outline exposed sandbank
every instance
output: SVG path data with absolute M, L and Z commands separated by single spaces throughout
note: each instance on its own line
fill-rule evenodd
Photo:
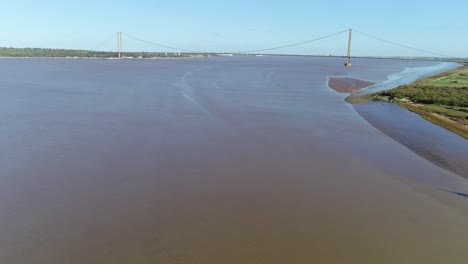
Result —
M 366 81 L 358 79 L 345 77 L 329 77 L 328 86 L 337 92 L 342 93 L 353 93 L 360 90 L 364 88 L 366 88 L 375 84 L 374 82 Z

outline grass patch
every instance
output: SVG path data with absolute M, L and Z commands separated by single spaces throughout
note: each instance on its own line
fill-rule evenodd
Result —
M 441 78 L 431 83 L 433 86 L 440 87 L 463 87 L 468 87 L 468 73 L 460 73 L 457 75 L 450 76 L 442 78 Z
M 426 104 L 431 104 L 448 106 L 454 109 L 453 107 L 468 108 L 468 67 L 462 67 L 455 70 L 422 80 L 421 80 L 409 85 L 404 85 L 392 90 L 380 93 L 380 95 L 391 98 L 402 99 L 406 98 L 415 103 Z
M 468 111 L 462 111 L 454 109 L 449 108 L 444 106 L 436 105 L 423 105 L 419 108 L 427 112 L 431 113 L 435 113 L 449 117 L 453 118 L 464 119 L 468 120 Z
M 450 106 L 463 107 L 468 107 L 468 85 L 466 86 L 457 85 L 453 84 L 452 86 L 437 86 L 432 84 L 432 83 L 428 85 L 420 83 L 409 85 L 405 85 L 390 91 L 382 92 L 381 95 L 399 99 L 407 98 L 411 101 L 415 103 L 428 104 L 434 104 Z

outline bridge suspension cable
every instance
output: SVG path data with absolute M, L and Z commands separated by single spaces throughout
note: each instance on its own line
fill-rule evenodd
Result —
M 154 46 L 160 47 L 161 48 L 165 48 L 178 51 L 194 53 L 206 53 L 206 52 L 180 48 L 164 45 L 149 41 L 136 37 L 133 36 L 126 33 L 122 32 L 122 34 L 131 39 L 148 44 Z
M 112 39 L 116 38 L 115 37 L 115 33 L 112 33 L 111 35 L 98 45 L 92 49 L 90 50 L 95 51 L 96 51 L 102 46 Z
M 357 30 L 353 30 L 353 31 L 365 36 L 384 42 L 398 46 L 409 49 L 417 51 L 428 54 L 444 57 L 449 58 L 455 58 L 452 56 L 450 56 L 433 52 L 424 50 L 417 48 L 401 44 L 374 36 Z
M 316 38 L 309 40 L 285 45 L 266 48 L 260 49 L 249 50 L 230 52 L 224 52 L 227 53 L 232 53 L 236 54 L 243 53 L 252 53 L 268 51 L 286 48 L 296 46 L 302 45 L 317 41 L 338 35 L 346 32 L 349 30 L 344 30 L 332 34 Z M 128 34 L 126 33 L 122 33 L 122 34 L 131 39 L 148 44 L 154 46 L 160 47 L 161 48 L 165 48 L 178 51 L 196 53 L 207 53 L 206 51 L 202 51 L 186 49 L 161 44 L 150 41 L 145 40 Z
M 236 54 L 249 53 L 256 53 L 287 48 L 306 44 L 321 40 L 342 34 L 350 30 L 346 29 L 335 33 L 323 36 L 308 40 L 285 45 L 266 48 L 240 51 L 232 52 L 223 52 L 226 53 Z M 182 48 L 166 45 L 161 44 L 136 37 L 126 33 L 122 32 L 122 34 L 131 39 L 150 45 L 171 50 L 190 53 L 224 53 L 222 52 L 211 52 L 196 50 Z M 395 42 L 388 40 L 369 34 L 353 29 L 353 31 L 357 33 L 376 40 L 401 47 L 424 53 L 447 58 L 455 58 L 455 57 L 433 52 L 413 47 Z M 105 44 L 111 39 L 115 37 L 113 33 L 112 35 L 93 49 L 96 50 Z
M 295 43 L 286 45 L 268 48 L 252 50 L 241 51 L 237 52 L 232 52 L 235 53 L 252 53 L 268 51 L 272 50 L 281 49 L 289 47 L 297 46 L 313 42 L 331 37 L 347 32 L 349 31 L 347 29 L 336 33 L 324 36 L 309 40 Z

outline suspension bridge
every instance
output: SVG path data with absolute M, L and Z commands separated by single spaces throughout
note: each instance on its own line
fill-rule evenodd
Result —
M 298 46 L 306 45 L 343 34 L 348 34 L 347 43 L 347 50 L 346 55 L 336 56 L 338 55 L 296 55 L 299 56 L 332 57 L 345 58 L 346 60 L 344 64 L 347 67 L 353 66 L 351 60 L 356 58 L 379 59 L 417 60 L 440 61 L 446 61 L 465 62 L 464 59 L 459 58 L 426 50 L 388 40 L 354 29 L 347 29 L 341 31 L 326 35 L 307 40 L 279 46 L 268 47 L 259 49 L 228 51 L 217 52 L 209 51 L 196 50 L 172 46 L 158 43 L 138 37 L 132 35 L 124 32 L 117 32 L 117 58 L 121 59 L 126 58 L 123 48 L 123 36 L 130 40 L 136 41 L 159 49 L 170 50 L 176 54 L 195 54 L 199 55 L 204 54 L 229 55 L 282 55 L 280 54 L 271 54 L 270 52 Z M 391 56 L 352 56 L 353 38 L 353 33 L 359 34 L 361 36 L 381 42 L 409 50 L 415 51 L 426 56 L 413 57 Z M 109 38 L 94 48 L 93 51 L 96 51 L 106 43 L 115 38 L 115 34 L 112 34 Z

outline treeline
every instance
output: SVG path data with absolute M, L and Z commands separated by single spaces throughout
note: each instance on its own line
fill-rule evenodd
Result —
M 406 98 L 416 103 L 429 104 L 433 104 L 451 106 L 464 107 L 468 107 L 468 87 L 464 86 L 456 87 L 446 87 L 427 85 L 405 85 L 396 89 L 388 91 L 382 92 L 381 95 L 399 99 Z
M 30 48 L 0 48 L 0 57 L 116 57 L 118 53 L 112 52 L 93 51 L 83 50 L 78 50 L 56 49 Z
M 0 47 L 0 57 L 61 57 L 65 58 L 68 57 L 91 58 L 114 58 L 118 57 L 118 53 L 116 52 L 94 51 L 86 50 L 53 49 L 41 48 L 10 48 Z M 149 52 L 124 52 L 123 56 L 129 57 L 136 58 L 171 57 L 182 57 L 189 56 L 186 54 L 177 53 Z

